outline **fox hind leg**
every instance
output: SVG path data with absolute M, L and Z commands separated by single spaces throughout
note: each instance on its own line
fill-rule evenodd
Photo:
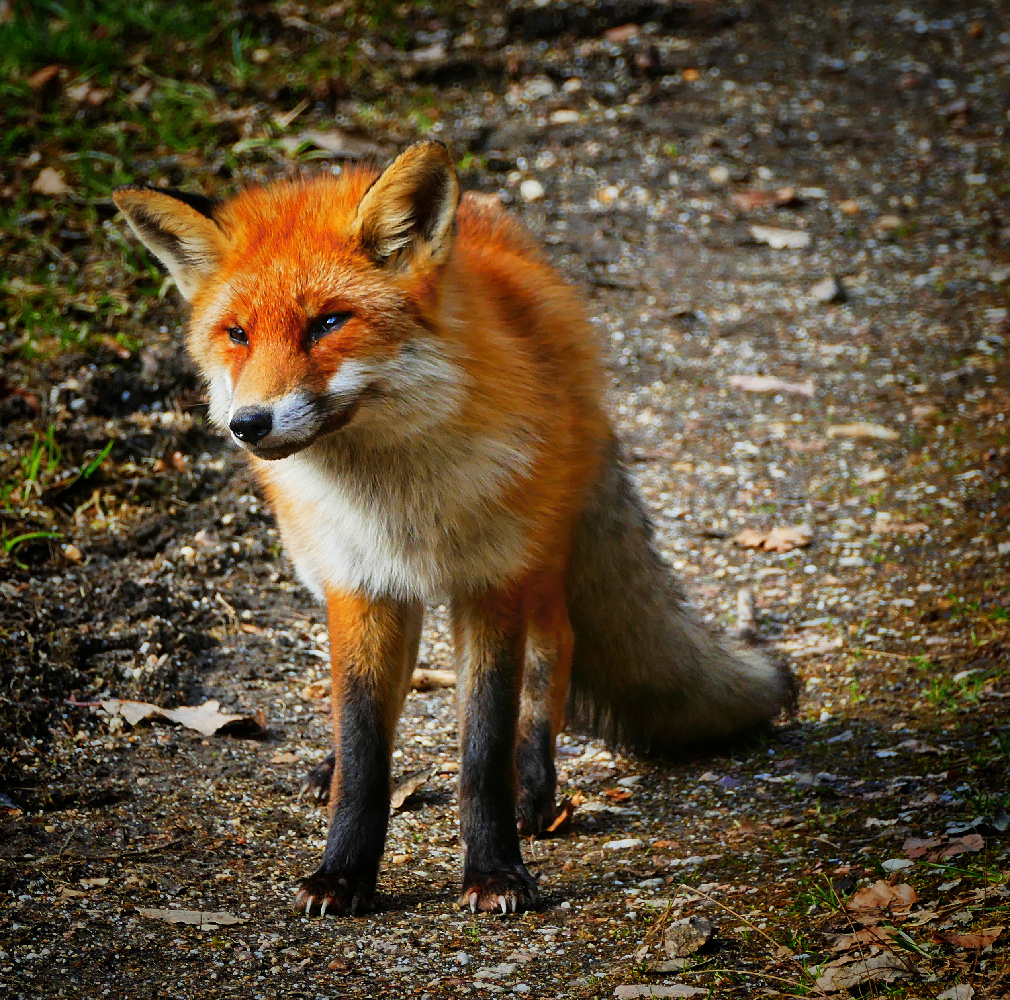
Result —
M 559 816 L 559 810 L 555 803 L 556 773 L 554 758 L 555 740 L 562 726 L 572 659 L 573 637 L 568 619 L 563 590 L 560 585 L 547 591 L 534 608 L 531 615 L 517 739 L 516 762 L 518 775 L 517 818 L 519 832 L 526 836 L 536 836 L 548 830 Z
M 468 595 L 453 602 L 453 628 L 460 675 L 458 686 L 461 756 L 460 801 L 460 832 L 465 848 L 462 892 L 457 905 L 475 912 L 516 912 L 535 908 L 540 901 L 536 883 L 524 865 L 515 820 L 516 798 L 515 752 L 526 635 L 527 594 L 518 586 L 478 596 Z

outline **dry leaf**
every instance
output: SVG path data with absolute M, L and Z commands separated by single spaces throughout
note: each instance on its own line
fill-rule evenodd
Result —
M 795 187 L 788 186 L 773 190 L 747 190 L 733 194 L 730 200 L 742 211 L 748 211 L 764 207 L 774 206 L 778 207 L 792 204 L 796 199 Z
M 937 932 L 933 935 L 937 940 L 950 944 L 956 947 L 973 950 L 979 950 L 993 944 L 1000 936 L 1004 928 L 1001 924 L 1000 926 L 987 927 L 976 933 Z
M 626 800 L 632 797 L 633 793 L 630 789 L 624 788 L 610 788 L 603 791 L 604 796 L 613 801 L 617 802 Z
M 219 702 L 211 699 L 200 706 L 186 706 L 175 709 L 164 709 L 153 704 L 130 700 L 110 699 L 101 702 L 101 706 L 109 716 L 121 716 L 131 727 L 147 718 L 158 717 L 181 724 L 206 736 L 217 735 L 229 735 L 242 738 L 255 738 L 263 735 L 266 726 L 258 720 L 238 714 L 226 714 L 219 712 Z
M 823 451 L 827 446 L 827 442 L 821 438 L 815 438 L 805 441 L 801 439 L 791 438 L 785 441 L 786 447 L 791 451 L 801 453 L 815 453 Z
M 61 68 L 60 64 L 50 64 L 32 73 L 25 81 L 32 91 L 38 91 L 47 85 L 59 75 Z
M 544 831 L 542 835 L 555 833 L 566 826 L 571 820 L 577 808 L 583 802 L 583 796 L 580 792 L 576 792 L 570 798 L 566 797 L 558 804 L 557 813 L 554 819 Z
M 833 425 L 827 429 L 826 436 L 830 438 L 837 438 L 870 439 L 891 441 L 899 439 L 900 435 L 896 431 L 878 424 L 866 422 L 856 422 L 848 424 Z
M 808 546 L 812 540 L 813 534 L 811 529 L 805 525 L 778 527 L 766 532 L 750 528 L 744 529 L 733 538 L 734 543 L 743 547 L 758 549 L 781 553 Z
M 201 911 L 180 909 L 142 908 L 137 907 L 137 912 L 146 917 L 172 923 L 187 924 L 197 926 L 203 929 L 211 929 L 221 926 L 227 926 L 242 923 L 242 919 L 226 911 Z
M 434 689 L 456 687 L 456 676 L 455 671 L 423 668 L 416 668 L 413 673 L 411 683 L 413 689 L 421 691 Z
M 766 538 L 768 537 L 768 532 L 761 531 L 751 528 L 745 528 L 734 537 L 734 543 L 743 547 L 757 549 L 762 547 Z
M 753 225 L 748 228 L 751 235 L 758 242 L 767 244 L 773 249 L 799 249 L 809 247 L 811 243 L 811 238 L 809 233 L 802 231 L 782 229 L 757 225 Z
M 825 966 L 824 972 L 816 981 L 817 986 L 826 991 L 837 992 L 847 991 L 854 987 L 873 981 L 892 982 L 898 978 L 909 974 L 901 960 L 889 952 L 885 952 L 867 959 L 858 958 L 854 960 L 849 958 L 840 959 Z
M 811 398 L 815 395 L 815 387 L 812 379 L 802 383 L 793 382 L 772 376 L 755 375 L 757 376 L 738 375 L 729 377 L 728 381 L 731 386 L 745 391 L 756 392 L 783 392 L 800 395 Z
M 621 25 L 609 28 L 603 32 L 603 38 L 609 42 L 620 44 L 638 36 L 641 30 L 638 24 L 631 23 Z
M 395 811 L 399 810 L 404 804 L 406 800 L 425 784 L 437 772 L 437 767 L 430 767 L 404 780 L 392 792 L 390 798 L 390 806 Z
M 285 752 L 281 753 L 277 753 L 267 762 L 274 765 L 289 764 L 301 764 L 301 759 L 298 755 L 291 752 Z
M 974 996 L 974 988 L 967 984 L 959 984 L 937 995 L 937 1000 L 971 1000 Z
M 888 946 L 894 933 L 893 928 L 864 928 L 853 933 L 837 935 L 830 947 L 831 952 L 841 952 L 850 950 L 857 946 L 861 948 L 866 945 L 873 945 Z
M 698 996 L 707 995 L 710 990 L 681 984 L 674 984 L 666 986 L 642 985 L 625 985 L 616 987 L 613 996 L 619 1000 L 635 1000 L 635 998 L 687 998 Z
M 846 909 L 854 913 L 866 913 L 885 910 L 892 912 L 907 912 L 919 898 L 914 889 L 906 884 L 890 885 L 885 881 L 881 880 L 858 891 L 846 902 Z
M 944 859 L 965 853 L 973 853 L 981 851 L 985 845 L 984 838 L 978 834 L 969 834 L 960 838 L 954 839 L 949 842 L 947 846 L 939 855 L 939 859 Z
M 294 154 L 301 146 L 308 143 L 329 154 L 335 158 L 356 160 L 380 155 L 382 151 L 375 143 L 359 138 L 338 129 L 328 131 L 310 130 L 304 131 L 295 136 L 287 136 L 281 139 L 281 144 L 289 154 Z
M 899 522 L 889 519 L 880 519 L 874 521 L 873 531 L 878 534 L 888 533 L 897 534 L 916 534 L 928 530 L 929 526 L 925 523 L 919 522 Z
M 71 190 L 70 186 L 64 181 L 62 173 L 51 167 L 44 167 L 32 184 L 32 191 L 38 194 L 56 197 L 67 195 Z
M 916 838 L 907 838 L 904 843 L 902 848 L 907 857 L 911 859 L 922 857 L 932 848 L 939 846 L 943 841 L 939 838 L 922 839 Z
M 812 539 L 812 530 L 803 524 L 798 526 L 773 528 L 764 542 L 763 547 L 766 551 L 782 553 L 790 551 L 794 548 L 808 546 Z

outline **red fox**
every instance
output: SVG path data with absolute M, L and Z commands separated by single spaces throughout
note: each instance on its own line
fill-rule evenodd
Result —
M 634 747 L 660 752 L 703 740 L 721 740 L 766 723 L 793 699 L 793 676 L 756 648 L 716 637 L 687 606 L 683 593 L 653 546 L 651 523 L 623 466 L 603 404 L 602 361 L 575 295 L 545 261 L 534 241 L 494 198 L 460 193 L 452 161 L 443 145 L 423 141 L 408 148 L 383 173 L 366 167 L 249 189 L 222 203 L 178 192 L 135 186 L 118 188 L 114 200 L 139 238 L 166 267 L 192 308 L 187 343 L 209 387 L 211 419 L 245 450 L 274 509 L 287 551 L 305 585 L 326 603 L 331 646 L 334 752 L 316 776 L 330 782 L 330 828 L 320 868 L 302 882 L 295 903 L 309 915 L 359 913 L 372 907 L 388 821 L 391 743 L 416 659 L 425 601 L 448 599 L 459 672 L 460 820 L 464 857 L 460 906 L 476 911 L 518 912 L 538 905 L 538 887 L 521 860 L 519 830 L 537 834 L 555 819 L 554 741 L 566 717 Z

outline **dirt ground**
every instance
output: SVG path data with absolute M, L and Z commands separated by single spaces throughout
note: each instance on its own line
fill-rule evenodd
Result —
M 1006 433 L 1010 268 L 1010 13 L 1002 3 L 532 3 L 507 5 L 231 4 L 202 38 L 147 47 L 101 75 L 11 76 L 0 175 L 3 322 L 0 331 L 0 986 L 12 997 L 450 997 L 502 993 L 528 997 L 865 995 L 961 1000 L 1010 996 L 1009 960 L 1010 447 Z M 456 723 L 449 687 L 409 695 L 394 756 L 396 783 L 425 774 L 392 817 L 375 915 L 309 921 L 290 909 L 298 879 L 315 868 L 325 837 L 325 810 L 296 794 L 329 741 L 326 641 L 320 610 L 293 578 L 271 516 L 238 455 L 205 426 L 201 390 L 182 346 L 184 311 L 110 206 L 107 189 L 125 178 L 221 194 L 246 181 L 388 154 L 424 134 L 449 143 L 465 186 L 501 194 L 585 297 L 612 374 L 611 410 L 668 558 L 706 612 L 730 627 L 741 587 L 754 591 L 761 631 L 792 663 L 801 681 L 800 711 L 754 745 L 692 761 L 646 760 L 569 731 L 558 742 L 561 792 L 582 799 L 567 830 L 523 847 L 546 901 L 539 913 L 491 918 L 457 912 Z M 179 707 L 209 700 L 266 724 L 260 739 L 210 736 L 159 720 L 129 724 L 99 706 L 113 697 Z M 420 665 L 452 669 L 443 608 L 430 609 Z M 39 180 L 50 168 L 66 191 Z

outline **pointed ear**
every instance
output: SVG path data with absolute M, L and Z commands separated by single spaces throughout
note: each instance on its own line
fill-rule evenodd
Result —
M 142 242 L 168 270 L 184 298 L 190 300 L 206 279 L 212 275 L 218 264 L 225 244 L 225 235 L 212 217 L 217 203 L 204 197 L 168 189 L 160 189 L 143 186 L 125 186 L 115 189 L 113 200 L 126 217 L 130 226 Z
M 459 199 L 459 187 L 452 161 L 446 148 L 439 142 L 425 141 L 414 144 L 398 156 L 366 193 L 360 203 L 351 232 L 380 266 L 407 266 L 426 263 L 439 264 L 447 259 L 452 246 L 453 224 Z

